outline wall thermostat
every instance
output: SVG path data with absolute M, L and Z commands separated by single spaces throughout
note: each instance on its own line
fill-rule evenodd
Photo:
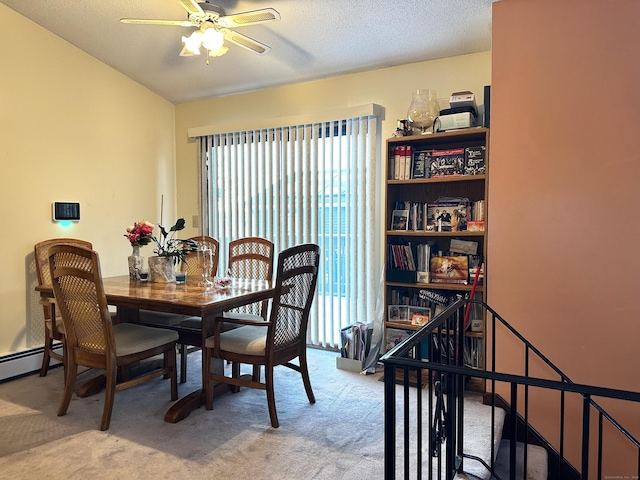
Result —
M 53 221 L 80 221 L 80 204 L 77 202 L 54 202 L 52 205 L 52 215 Z

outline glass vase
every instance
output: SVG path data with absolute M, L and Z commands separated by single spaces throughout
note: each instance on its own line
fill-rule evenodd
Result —
M 213 250 L 205 244 L 201 244 L 198 249 L 197 252 L 198 267 L 201 272 L 201 278 L 198 279 L 197 286 L 208 287 L 215 285 L 210 279 L 213 271 Z
M 136 281 L 141 279 L 140 274 L 143 268 L 144 261 L 144 257 L 140 253 L 140 246 L 136 245 L 131 246 L 133 249 L 132 254 L 128 258 L 129 276 L 130 280 L 136 280 Z
M 411 127 L 419 130 L 420 134 L 430 133 L 430 128 L 439 114 L 439 105 L 437 101 L 437 94 L 436 90 L 430 89 L 418 89 L 412 93 L 412 100 L 407 113 L 407 118 Z

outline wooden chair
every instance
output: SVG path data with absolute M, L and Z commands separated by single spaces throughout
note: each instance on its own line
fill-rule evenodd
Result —
M 204 269 L 197 252 L 190 252 L 185 255 L 185 261 L 182 265 L 182 270 L 187 273 L 187 281 L 192 282 L 196 282 L 201 279 Z M 219 242 L 215 238 L 208 236 L 196 236 L 189 239 L 198 242 L 199 249 L 203 245 L 211 249 L 213 258 L 213 268 L 210 275 L 214 277 L 217 273 L 219 253 Z
M 318 245 L 306 244 L 289 248 L 279 253 L 274 294 L 268 322 L 263 320 L 217 317 L 214 324 L 214 335 L 205 339 L 205 352 L 204 373 L 206 398 L 206 409 L 213 409 L 214 383 L 221 382 L 235 386 L 261 389 L 266 391 L 271 424 L 276 429 L 279 425 L 276 410 L 273 380 L 274 366 L 283 365 L 300 372 L 310 404 L 316 403 L 309 377 L 306 356 L 306 336 L 309 314 L 316 287 L 320 254 Z M 253 378 L 240 377 L 240 363 L 265 366 L 265 383 L 257 381 Z M 212 373 L 211 362 L 213 358 L 233 361 L 232 376 Z M 228 331 L 222 330 L 225 323 L 240 326 Z M 297 356 L 299 360 L 299 365 L 291 363 Z
M 271 280 L 273 276 L 273 265 L 274 243 L 266 239 L 258 237 L 246 237 L 229 242 L 228 263 L 227 274 L 231 277 L 248 279 Z M 266 320 L 268 301 L 246 305 L 226 312 L 222 315 L 231 318 L 238 315 L 242 318 L 252 314 L 257 319 L 262 318 Z M 201 329 L 201 317 L 191 317 L 181 322 L 182 327 Z M 202 270 L 195 267 L 191 268 L 197 275 L 201 275 Z M 256 366 L 254 375 L 259 379 L 260 367 Z M 219 243 L 209 245 L 218 252 Z M 214 266 L 218 263 L 216 254 L 214 261 Z M 201 238 L 211 238 L 209 237 L 194 237 L 194 239 Z M 230 324 L 228 328 L 233 328 Z
M 272 280 L 273 273 L 274 244 L 269 240 L 258 237 L 246 237 L 231 241 L 229 244 L 228 259 L 228 276 L 236 278 L 264 280 Z M 226 312 L 223 316 L 233 318 L 236 314 L 245 315 L 249 314 L 252 315 L 260 316 L 266 320 L 268 301 L 246 305 Z
M 231 277 L 238 278 L 264 280 L 272 280 L 273 274 L 274 243 L 269 240 L 258 237 L 246 237 L 230 241 L 228 251 L 228 269 L 227 274 Z M 224 318 L 243 318 L 252 317 L 258 320 L 267 318 L 268 300 L 239 307 L 223 313 Z M 260 365 L 254 365 L 253 372 L 254 380 L 259 381 L 260 377 Z M 239 391 L 236 386 L 233 391 Z
M 40 300 L 43 307 L 44 316 L 45 338 L 42 365 L 40 371 L 40 376 L 43 377 L 47 375 L 51 358 L 52 357 L 65 364 L 65 332 L 63 322 L 58 309 L 55 308 L 55 301 Z M 54 245 L 72 245 L 92 249 L 92 244 L 87 241 L 70 238 L 57 238 L 47 240 L 37 243 L 34 247 L 34 253 L 37 277 L 39 286 L 52 285 L 52 281 L 49 266 L 49 248 Z M 53 349 L 53 341 L 61 341 L 64 353 L 60 354 Z M 55 312 L 55 319 L 53 318 L 52 312 Z
M 91 249 L 69 245 L 56 245 L 49 248 L 49 265 L 55 299 L 62 316 L 66 334 L 66 373 L 64 393 L 58 411 L 59 417 L 66 414 L 75 386 L 78 365 L 106 370 L 106 389 L 104 406 L 100 429 L 107 430 L 110 424 L 115 392 L 161 376 L 171 379 L 171 400 L 177 400 L 176 345 L 178 334 L 174 331 L 127 323 L 112 325 L 102 281 L 98 254 Z M 117 383 L 117 369 L 123 367 L 160 354 L 164 357 L 163 367 L 128 380 Z

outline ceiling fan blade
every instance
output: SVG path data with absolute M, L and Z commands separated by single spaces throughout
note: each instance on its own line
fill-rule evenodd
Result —
M 271 51 L 271 47 L 257 41 L 245 35 L 241 34 L 229 29 L 222 28 L 219 30 L 223 33 L 225 40 L 226 40 L 241 47 L 260 55 L 266 55 Z
M 223 27 L 239 27 L 247 25 L 251 25 L 268 22 L 281 19 L 280 15 L 274 8 L 266 8 L 257 10 L 244 12 L 230 15 L 222 16 L 217 20 L 217 24 Z
M 201 15 L 202 16 L 206 14 L 196 0 L 179 0 L 180 3 L 187 12 L 191 14 Z
M 198 26 L 198 24 L 191 22 L 187 20 L 182 21 L 170 20 L 146 19 L 121 18 L 120 21 L 126 24 L 137 24 L 158 25 L 181 26 L 185 27 L 189 27 Z

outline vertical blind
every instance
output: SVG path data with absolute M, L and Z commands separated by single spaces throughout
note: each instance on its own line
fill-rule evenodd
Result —
M 367 322 L 372 319 L 375 306 L 375 256 L 378 241 L 375 233 L 376 177 L 376 142 L 377 118 L 374 114 L 348 119 L 292 126 L 201 136 L 196 139 L 199 151 L 203 232 L 218 239 L 220 243 L 221 269 L 226 268 L 227 246 L 230 240 L 248 236 L 264 237 L 274 242 L 276 252 L 301 243 L 315 243 L 320 246 L 322 257 L 315 300 L 312 307 L 308 332 L 308 342 L 313 345 L 328 347 L 340 347 L 340 329 L 357 322 Z

